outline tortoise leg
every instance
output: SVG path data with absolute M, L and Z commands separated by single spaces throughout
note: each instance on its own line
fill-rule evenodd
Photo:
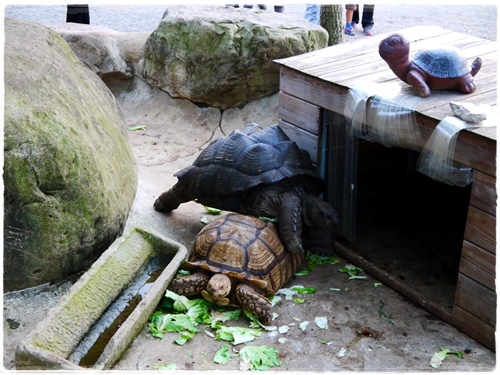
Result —
M 259 319 L 261 323 L 265 325 L 269 324 L 272 319 L 272 305 L 270 301 L 250 286 L 246 284 L 238 284 L 235 289 L 235 297 L 238 304 L 244 309 L 249 311 L 253 314 Z
M 154 209 L 158 212 L 169 212 L 179 207 L 180 204 L 193 200 L 196 198 L 187 188 L 186 185 L 177 182 L 173 187 L 159 196 L 154 203 Z
M 307 248 L 310 252 L 314 254 L 326 256 L 330 256 L 334 254 L 335 246 L 335 239 L 336 237 L 335 230 L 329 227 L 321 227 L 314 226 L 310 227 L 306 227 L 304 231 L 306 233 L 309 240 L 309 245 Z
M 205 290 L 207 284 L 210 278 L 210 275 L 204 272 L 196 272 L 196 273 L 178 278 L 173 279 L 169 285 L 168 289 L 180 295 L 189 296 L 197 295 L 203 290 Z
M 292 253 L 303 253 L 304 251 L 301 238 L 302 230 L 302 209 L 301 198 L 295 194 L 290 192 L 281 193 L 281 204 L 278 211 L 278 223 L 280 238 L 288 251 Z
M 471 70 L 470 74 L 474 77 L 478 72 L 480 69 L 482 65 L 482 59 L 479 57 L 477 57 L 473 62 L 471 65 Z
M 431 94 L 431 90 L 430 89 L 425 81 L 424 77 L 418 72 L 414 70 L 413 70 L 408 73 L 407 78 L 408 83 L 417 91 L 418 95 L 423 97 L 427 97 Z
M 304 227 L 303 231 L 305 236 L 303 239 L 308 238 L 309 242 L 306 248 L 313 253 L 321 255 L 329 255 L 333 254 L 334 250 L 336 234 L 336 228 L 338 221 L 338 214 L 330 204 L 323 200 L 310 194 L 306 194 L 302 197 L 304 217 L 303 223 Z

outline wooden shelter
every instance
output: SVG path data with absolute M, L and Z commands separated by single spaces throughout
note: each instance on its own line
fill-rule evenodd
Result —
M 328 185 L 327 199 L 339 212 L 341 218 L 337 253 L 494 351 L 495 349 L 496 305 L 495 270 L 496 250 L 496 127 L 486 127 L 458 133 L 453 161 L 473 170 L 473 182 L 465 187 L 450 186 L 430 179 L 414 170 L 420 152 L 402 147 L 388 147 L 352 136 L 351 121 L 344 115 L 350 89 L 358 82 L 396 85 L 402 90 L 412 90 L 398 79 L 378 54 L 378 44 L 386 35 L 378 35 L 353 43 L 347 43 L 276 61 L 280 68 L 280 102 L 279 123 L 291 139 L 308 152 Z M 485 104 L 496 111 L 497 97 L 497 43 L 436 27 L 415 27 L 397 31 L 411 40 L 411 54 L 430 45 L 453 45 L 460 49 L 469 62 L 479 55 L 483 60 L 483 66 L 475 78 L 476 91 L 468 95 L 453 91 L 434 91 L 415 111 L 412 118 L 421 135 L 421 143 L 417 147 L 422 147 L 443 118 L 452 115 L 449 101 Z M 498 118 L 494 113 L 482 125 L 496 125 Z M 377 122 L 377 118 L 368 114 L 365 122 Z

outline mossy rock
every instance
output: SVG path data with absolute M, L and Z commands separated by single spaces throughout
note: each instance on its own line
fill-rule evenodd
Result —
M 63 39 L 51 30 L 36 23 L 18 20 L 5 19 L 5 61 L 4 175 L 4 291 L 16 290 L 58 280 L 89 267 L 99 256 L 122 232 L 136 192 L 137 174 L 134 158 L 128 139 L 124 118 L 113 96 L 99 77 L 82 64 Z
M 305 20 L 289 14 L 220 6 L 172 6 L 167 9 L 157 29 L 149 36 L 144 49 L 144 66 L 143 75 L 151 85 L 159 87 L 173 97 L 185 98 L 197 103 L 225 109 L 243 105 L 251 100 L 274 94 L 279 91 L 279 67 L 273 60 L 301 54 L 326 47 L 328 42 L 328 33 L 324 29 Z

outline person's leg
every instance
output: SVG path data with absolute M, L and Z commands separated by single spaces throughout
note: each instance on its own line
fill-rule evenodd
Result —
M 366 36 L 371 36 L 373 35 L 372 31 L 374 23 L 373 18 L 374 9 L 374 5 L 364 5 L 363 8 L 362 24 L 363 28 L 363 34 Z
M 359 24 L 359 7 L 360 6 L 356 5 L 356 9 L 353 12 L 352 21 L 352 25 L 353 29 L 355 29 L 357 24 Z
M 89 6 L 87 5 L 67 5 L 67 9 L 66 22 L 80 23 L 85 24 L 89 24 L 90 22 L 89 11 Z
M 352 25 L 353 13 L 357 6 L 353 4 L 348 4 L 345 6 L 346 12 L 346 21 L 344 33 L 348 35 L 353 36 L 355 35 Z
M 280 5 L 275 5 L 274 7 L 274 11 L 276 12 L 283 13 L 284 11 L 284 7 L 283 5 L 279 6 Z
M 320 24 L 320 5 L 316 4 L 307 4 L 306 7 L 304 18 L 310 22 L 314 24 Z
M 363 6 L 362 23 L 363 28 L 365 28 L 368 26 L 372 26 L 373 28 L 374 22 L 373 18 L 374 10 L 374 6 L 376 5 L 370 5 L 366 4 Z

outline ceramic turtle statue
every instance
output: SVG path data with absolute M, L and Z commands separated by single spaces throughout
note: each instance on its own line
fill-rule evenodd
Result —
M 314 173 L 309 155 L 290 140 L 277 124 L 263 129 L 255 124 L 249 124 L 241 131 L 235 130 L 229 136 L 217 138 L 204 149 L 192 165 L 174 174 L 179 180 L 173 187 L 159 196 L 154 203 L 155 210 L 159 212 L 170 212 L 183 203 L 193 200 L 210 207 L 251 215 L 278 219 L 280 236 L 287 250 L 294 253 L 304 252 L 303 241 L 311 240 L 307 248 L 312 252 L 325 255 L 331 254 L 334 248 L 337 214 L 330 204 L 318 197 L 323 192 L 325 185 Z
M 409 56 L 410 50 L 410 42 L 405 36 L 396 33 L 390 35 L 379 43 L 379 53 L 399 79 L 412 86 L 420 96 L 427 97 L 431 94 L 431 89 L 440 90 L 452 89 L 468 94 L 474 92 L 476 88 L 473 79 L 480 69 L 482 64 L 481 58 L 477 57 L 469 67 L 466 60 L 462 57 L 459 50 L 453 47 L 445 47 L 421 50 L 410 60 Z
M 180 295 L 191 296 L 201 294 L 206 299 L 219 305 L 240 306 L 254 314 L 264 324 L 268 324 L 272 318 L 272 305 L 267 296 L 273 295 L 287 282 L 300 266 L 304 258 L 304 254 L 298 253 L 294 254 L 286 251 L 278 235 L 276 224 L 264 221 L 258 218 L 235 213 L 231 213 L 209 223 L 197 234 L 189 260 L 184 263 L 185 267 L 191 270 L 191 274 L 174 279 L 167 288 Z

